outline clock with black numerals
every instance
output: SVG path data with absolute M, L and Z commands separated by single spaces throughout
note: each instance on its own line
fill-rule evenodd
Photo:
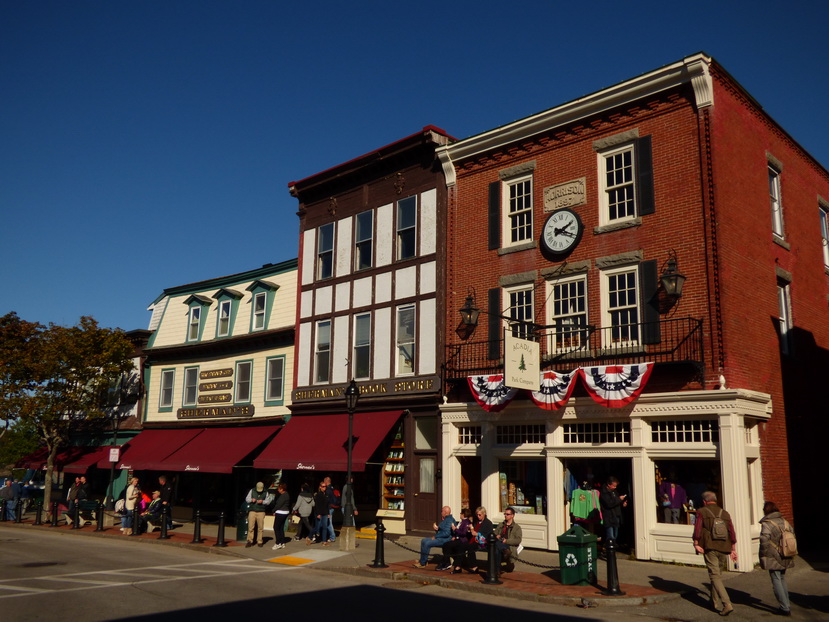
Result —
M 584 227 L 578 215 L 572 209 L 565 208 L 553 212 L 546 221 L 543 227 L 540 242 L 542 249 L 553 255 L 563 255 L 568 253 L 576 247 L 581 239 Z

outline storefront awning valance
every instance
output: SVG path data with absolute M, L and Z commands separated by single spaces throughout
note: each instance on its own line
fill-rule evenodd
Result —
M 60 449 L 55 457 L 54 464 L 55 469 L 61 471 L 68 464 L 73 463 L 95 448 L 80 446 L 73 446 Z M 48 449 L 43 447 L 19 460 L 16 464 L 16 468 L 22 468 L 36 470 L 45 470 L 47 465 Z
M 279 469 L 321 471 L 347 471 L 348 414 L 330 415 L 294 415 L 280 432 L 253 462 L 256 469 Z M 355 413 L 353 421 L 352 470 L 356 472 L 364 471 L 366 463 L 400 418 L 402 410 L 390 411 Z
M 157 429 L 145 430 L 129 441 L 122 449 L 124 453 L 116 468 L 132 470 L 165 470 L 164 460 L 190 442 L 203 432 L 202 428 L 188 428 L 186 429 Z
M 84 474 L 92 466 L 97 464 L 101 460 L 107 461 L 107 469 L 110 463 L 108 461 L 110 446 L 106 445 L 93 448 L 87 453 L 81 456 L 75 461 L 65 465 L 63 471 L 66 473 L 77 473 Z
M 259 426 L 255 427 L 207 428 L 190 442 L 186 444 L 163 461 L 163 470 L 174 472 L 184 472 L 231 473 L 234 467 L 257 448 L 263 445 L 274 436 L 281 426 Z

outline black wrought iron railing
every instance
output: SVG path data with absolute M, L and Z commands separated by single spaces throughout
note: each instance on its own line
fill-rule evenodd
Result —
M 560 328 L 548 328 L 535 334 L 535 338 L 540 344 L 542 369 L 553 369 L 560 371 L 592 365 L 629 364 L 648 362 L 663 363 L 691 363 L 699 365 L 704 363 L 702 319 L 679 318 L 652 322 L 644 322 L 603 327 L 587 326 L 564 326 Z M 504 339 L 497 341 L 469 341 L 446 346 L 445 379 L 450 381 L 474 375 L 503 373 L 504 357 Z

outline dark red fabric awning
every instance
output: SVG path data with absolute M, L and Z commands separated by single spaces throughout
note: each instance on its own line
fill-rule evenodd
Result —
M 55 457 L 54 466 L 55 470 L 63 470 L 66 465 L 74 462 L 95 448 L 76 446 L 72 446 L 59 450 Z M 45 470 L 47 464 L 48 452 L 47 448 L 43 447 L 16 462 L 16 468 L 21 468 L 37 470 Z
M 199 435 L 163 461 L 163 469 L 172 472 L 186 471 L 216 473 L 231 473 L 234 467 L 257 448 L 271 439 L 281 426 L 258 426 L 256 427 L 207 428 Z
M 101 460 L 107 460 L 107 467 L 110 463 L 108 461 L 110 446 L 106 445 L 88 449 L 92 450 L 81 456 L 73 462 L 65 465 L 63 469 L 64 473 L 86 473 L 87 469 L 99 462 Z
M 280 432 L 253 462 L 256 469 L 277 469 L 331 471 L 347 471 L 348 414 L 331 415 L 294 415 Z M 365 471 L 365 464 L 400 418 L 402 411 L 393 411 L 354 413 L 353 425 L 352 471 Z
M 125 454 L 115 468 L 138 470 L 165 470 L 164 460 L 190 442 L 203 432 L 203 428 L 187 428 L 185 429 L 158 429 L 144 430 L 125 445 Z

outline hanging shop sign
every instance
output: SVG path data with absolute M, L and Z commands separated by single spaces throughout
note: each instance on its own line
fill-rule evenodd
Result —
M 537 342 L 532 341 L 513 336 L 510 332 L 506 330 L 505 337 L 505 384 L 511 388 L 530 390 L 538 390 L 539 386 L 540 358 L 540 348 Z

